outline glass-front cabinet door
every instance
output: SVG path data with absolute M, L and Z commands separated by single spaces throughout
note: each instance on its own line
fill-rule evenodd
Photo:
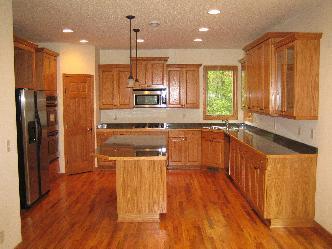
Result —
M 285 114 L 289 116 L 294 116 L 294 108 L 295 94 L 295 90 L 294 77 L 295 73 L 294 66 L 295 68 L 294 59 L 294 53 L 295 49 L 293 44 L 285 49 L 286 56 L 285 75 L 285 95 L 284 93 L 285 101 Z
M 282 95 L 283 97 L 283 82 L 284 82 L 283 78 L 284 64 L 285 58 L 285 54 L 283 49 L 278 49 L 276 52 L 276 80 L 275 99 L 274 108 L 277 114 L 282 114 L 283 110 Z
M 243 109 L 247 109 L 248 107 L 248 101 L 247 96 L 248 92 L 247 85 L 246 79 L 247 81 L 246 68 L 246 62 L 244 58 L 242 61 L 241 59 L 241 105 Z

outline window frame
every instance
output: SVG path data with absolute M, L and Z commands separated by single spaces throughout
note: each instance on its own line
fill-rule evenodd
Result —
M 234 65 L 207 65 L 203 67 L 203 97 L 204 95 L 203 102 L 203 120 L 237 120 L 238 118 L 238 105 L 237 101 L 238 97 L 237 87 L 238 77 L 238 66 Z M 232 70 L 233 72 L 233 114 L 231 115 L 211 115 L 207 114 L 207 92 L 208 86 L 207 88 L 208 79 L 207 81 L 208 71 L 220 71 L 222 70 Z

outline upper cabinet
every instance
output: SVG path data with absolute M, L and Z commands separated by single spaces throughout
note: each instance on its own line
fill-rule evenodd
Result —
M 275 44 L 276 52 L 275 62 L 276 66 L 276 78 L 274 87 L 276 92 L 275 97 L 275 112 L 277 115 L 293 119 L 318 119 L 319 76 L 319 58 L 321 33 L 293 33 Z
M 138 57 L 137 60 L 137 69 L 138 73 L 137 77 L 139 81 L 139 87 L 160 88 L 165 88 L 166 84 L 166 63 L 168 59 L 168 57 Z M 136 58 L 132 58 L 133 75 L 135 79 L 136 77 Z
M 21 39 L 17 37 L 14 37 L 14 59 L 15 81 L 15 88 L 25 88 L 34 89 L 36 88 L 35 73 L 35 60 L 36 52 L 37 45 L 25 40 Z
M 53 51 L 49 50 L 45 48 L 38 48 L 36 51 L 36 89 L 39 90 L 43 90 L 47 91 L 51 93 L 56 93 L 57 89 L 57 57 L 59 54 Z
M 246 74 L 246 84 L 244 96 L 246 96 L 245 106 L 244 107 L 250 111 L 263 114 L 272 114 L 272 98 L 273 92 L 271 91 L 271 87 L 274 75 L 275 68 L 274 67 L 274 52 L 273 43 L 285 37 L 288 33 L 276 32 L 278 33 L 267 33 L 258 39 L 244 47 L 244 51 L 246 52 L 245 60 Z
M 167 103 L 168 107 L 193 108 L 199 108 L 200 102 L 199 73 L 199 69 L 201 66 L 201 64 L 167 64 L 167 79 L 168 99 Z
M 128 78 L 130 73 L 130 69 L 129 65 L 122 65 L 111 64 L 107 65 L 99 65 L 99 109 L 128 109 L 133 107 L 133 100 L 132 89 L 127 87 L 128 85 Z
M 278 32 L 276 33 L 267 33 L 244 48 L 246 53 L 244 66 L 246 75 L 242 104 L 243 108 L 251 112 L 276 116 L 281 116 L 294 119 L 318 119 L 318 84 L 319 62 L 319 41 L 321 37 L 321 33 L 296 33 L 292 32 L 284 33 Z
M 248 99 L 247 92 L 248 94 L 247 83 L 247 65 L 246 58 L 244 58 L 239 61 L 241 65 L 241 105 L 242 109 L 247 109 L 248 107 Z

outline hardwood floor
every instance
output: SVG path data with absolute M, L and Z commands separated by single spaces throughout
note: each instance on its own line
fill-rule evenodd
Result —
M 31 248 L 35 249 L 56 248 L 66 249 L 79 248 L 120 248 L 147 249 L 177 248 L 246 249 L 254 248 L 261 249 L 267 249 L 282 248 L 286 249 L 309 248 L 321 248 L 328 249 L 332 248 L 332 238 L 317 228 L 275 228 L 270 230 L 262 223 L 223 173 L 219 173 L 204 171 L 168 171 L 167 182 L 168 199 L 167 214 L 161 216 L 161 223 L 116 223 L 116 206 L 115 172 L 109 171 L 96 171 L 87 173 L 62 177 L 56 180 L 49 195 L 41 202 L 29 210 L 22 212 L 22 231 L 23 241 L 17 248 Z

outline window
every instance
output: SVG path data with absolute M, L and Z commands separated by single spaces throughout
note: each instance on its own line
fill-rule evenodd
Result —
M 237 103 L 236 98 L 237 94 L 236 91 L 238 66 L 204 66 L 204 103 L 203 118 L 206 120 L 234 119 L 237 119 Z

